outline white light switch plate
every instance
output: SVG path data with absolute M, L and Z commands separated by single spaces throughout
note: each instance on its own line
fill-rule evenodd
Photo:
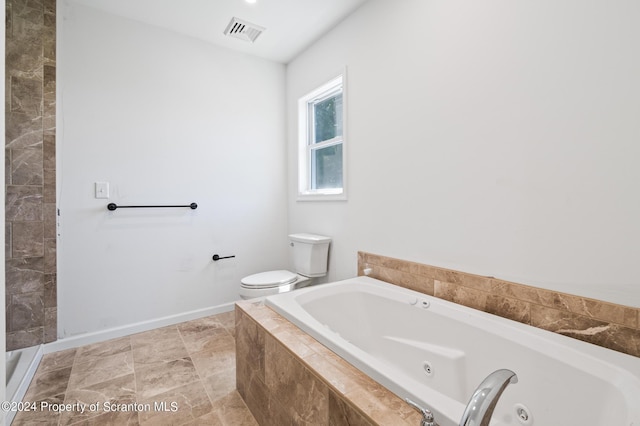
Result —
M 108 199 L 109 197 L 109 183 L 107 182 L 95 182 L 95 198 L 98 199 Z

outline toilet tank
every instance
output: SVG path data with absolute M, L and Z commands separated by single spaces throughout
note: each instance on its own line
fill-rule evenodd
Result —
M 293 234 L 289 235 L 290 257 L 291 263 L 295 272 L 301 275 L 309 277 L 318 277 L 326 275 L 328 264 L 328 251 L 331 238 L 329 237 L 311 234 Z

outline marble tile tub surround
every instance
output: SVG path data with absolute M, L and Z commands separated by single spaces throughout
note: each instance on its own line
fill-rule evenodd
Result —
M 490 277 L 481 276 L 358 251 L 358 275 L 363 275 L 365 267 L 371 269 L 369 276 L 400 286 L 513 320 L 574 338 L 634 356 L 640 357 L 640 309 L 505 281 Z
M 398 397 L 345 361 L 281 316 L 259 302 L 244 301 L 236 303 L 236 382 L 238 391 L 260 425 L 367 425 L 412 426 L 420 424 L 421 416 Z
M 258 425 L 236 390 L 235 379 L 235 312 L 220 314 L 93 344 L 48 354 L 44 356 L 23 401 L 54 404 L 94 404 L 111 406 L 137 404 L 143 408 L 146 404 L 165 403 L 168 411 L 151 409 L 99 411 L 81 413 L 78 409 L 63 412 L 47 411 L 18 412 L 12 426 L 40 424 L 47 425 L 172 425 L 249 426 Z M 172 402 L 177 403 L 177 411 L 170 411 Z
M 56 73 L 56 0 L 7 0 L 6 5 L 5 150 L 5 205 L 6 275 L 7 351 L 53 341 L 57 338 L 56 255 L 56 159 L 55 155 Z

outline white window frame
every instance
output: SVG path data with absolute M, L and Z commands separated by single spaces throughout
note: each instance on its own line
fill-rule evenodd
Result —
M 347 178 L 346 143 L 347 123 L 346 114 L 347 108 L 345 71 L 298 100 L 298 121 L 299 125 L 298 144 L 298 201 L 347 200 L 346 186 Z M 342 92 L 343 107 L 342 112 L 342 136 L 318 143 L 312 143 L 313 129 L 312 105 L 330 97 Z M 312 151 L 338 144 L 342 144 L 342 188 L 333 188 L 311 189 L 313 168 L 312 163 Z

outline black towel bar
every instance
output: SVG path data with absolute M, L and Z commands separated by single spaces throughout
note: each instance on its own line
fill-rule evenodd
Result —
M 120 206 L 115 203 L 109 203 L 106 208 L 111 211 L 114 211 L 119 208 L 180 208 L 187 207 L 193 209 L 195 209 L 199 206 L 194 202 L 188 205 L 138 205 L 124 206 Z

